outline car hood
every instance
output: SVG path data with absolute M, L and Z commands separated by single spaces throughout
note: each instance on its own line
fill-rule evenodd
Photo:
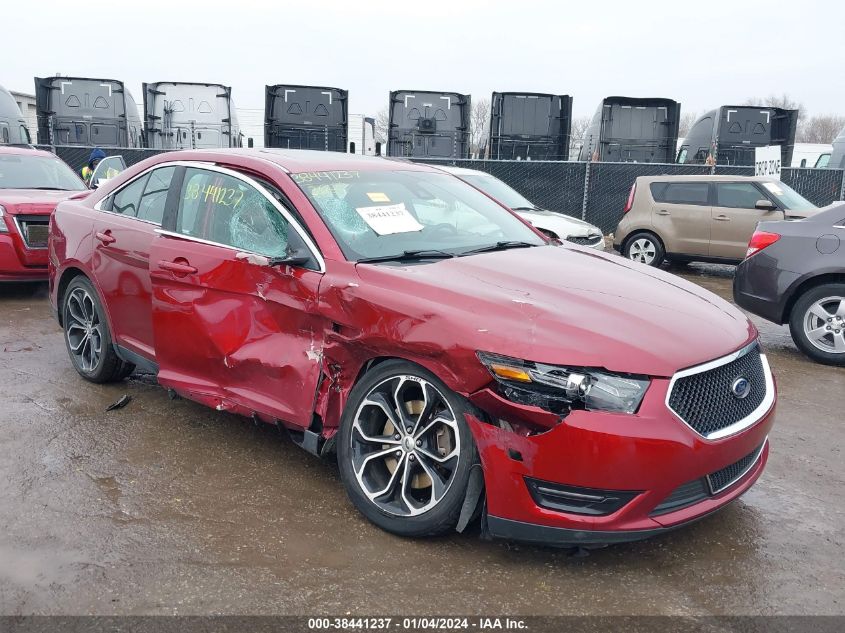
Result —
M 85 197 L 90 193 L 86 190 L 78 191 L 64 191 L 13 189 L 0 189 L 0 203 L 10 215 L 23 214 L 40 214 L 51 213 L 59 202 L 73 197 L 78 198 Z
M 574 217 L 550 211 L 537 209 L 539 210 L 527 211 L 521 210 L 517 212 L 521 217 L 528 221 L 537 228 L 542 228 L 553 231 L 559 237 L 563 239 L 569 236 L 584 237 L 591 235 L 601 235 L 602 231 L 593 225 Z
M 758 332 L 742 312 L 712 293 L 671 274 L 612 255 L 550 245 L 488 253 L 412 265 L 357 265 L 361 294 L 370 294 L 372 304 L 380 303 L 384 314 L 413 312 L 433 318 L 430 337 L 442 349 L 461 347 L 546 363 L 586 367 L 603 367 L 610 371 L 661 376 L 729 354 L 756 338 Z

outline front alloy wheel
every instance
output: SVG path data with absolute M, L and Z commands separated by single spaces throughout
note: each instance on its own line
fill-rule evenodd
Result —
M 798 347 L 807 355 L 817 362 L 833 365 L 845 365 L 845 284 L 834 283 L 817 286 L 803 293 L 793 306 L 790 318 L 790 328 L 793 339 Z
M 382 528 L 404 535 L 435 535 L 455 527 L 465 494 L 470 468 L 477 460 L 475 448 L 463 417 L 465 410 L 463 402 L 434 376 L 410 363 L 399 361 L 390 361 L 378 366 L 363 378 L 350 395 L 340 432 L 338 454 L 341 473 L 352 501 L 360 511 Z

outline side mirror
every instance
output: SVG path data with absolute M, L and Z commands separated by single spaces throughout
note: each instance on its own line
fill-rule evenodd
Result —
M 271 258 L 269 264 L 273 266 L 289 265 L 294 266 L 304 266 L 312 260 L 311 254 L 305 250 L 295 250 L 291 249 L 285 257 Z
M 375 155 L 377 156 L 381 156 L 382 154 L 382 146 L 381 142 L 376 142 L 375 147 Z
M 272 267 L 286 265 L 301 266 L 306 264 L 312 260 L 311 255 L 307 251 L 293 250 L 289 250 L 288 254 L 282 257 L 271 257 L 249 252 L 238 252 L 235 256 L 235 258 L 257 266 L 263 266 Z
M 251 137 L 250 136 L 247 140 L 247 147 L 249 148 L 253 148 L 254 146 L 254 139 Z
M 767 199 L 759 199 L 755 204 L 755 208 L 758 210 L 767 211 L 771 211 L 776 209 L 774 203 Z
M 349 143 L 349 153 L 351 154 L 355 154 L 356 152 L 356 145 L 354 141 Z
M 297 266 L 306 266 L 314 263 L 314 258 L 307 246 L 297 232 L 291 229 L 287 237 L 287 246 L 285 256 L 272 257 L 248 252 L 239 252 L 235 255 L 236 259 L 243 260 L 251 264 L 261 266 L 269 266 L 273 267 L 286 265 Z

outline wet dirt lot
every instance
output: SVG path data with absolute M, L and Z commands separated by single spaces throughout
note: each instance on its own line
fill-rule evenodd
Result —
M 795 350 L 787 330 L 755 318 L 779 384 L 780 402 L 768 468 L 756 486 L 734 505 L 692 526 L 658 539 L 594 551 L 582 559 L 563 551 L 480 540 L 477 530 L 433 540 L 404 540 L 381 532 L 357 514 L 345 497 L 335 466 L 310 456 L 269 427 L 256 429 L 250 421 L 181 400 L 171 401 L 150 376 L 140 376 L 118 385 L 96 386 L 79 379 L 67 359 L 61 332 L 49 313 L 45 288 L 3 287 L 0 298 L 0 614 L 475 614 L 843 614 L 845 605 L 845 370 L 815 365 Z M 678 272 L 728 299 L 732 268 L 695 264 Z M 134 398 L 126 408 L 105 414 L 104 408 L 127 393 Z

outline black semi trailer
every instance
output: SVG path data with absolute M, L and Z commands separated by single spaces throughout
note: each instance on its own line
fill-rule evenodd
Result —
M 275 148 L 306 149 L 341 152 L 347 152 L 348 122 L 348 91 L 339 88 L 295 85 L 266 85 L 265 116 L 265 147 Z
M 120 80 L 56 76 L 45 78 L 34 78 L 36 94 L 36 110 L 38 126 L 38 142 L 42 144 L 136 148 L 143 147 L 142 125 L 135 100 Z
M 604 99 L 600 104 L 585 135 L 579 155 L 579 161 L 674 163 L 680 115 L 680 104 L 674 100 L 662 98 L 635 98 L 612 96 Z
M 695 121 L 678 152 L 677 163 L 732 165 L 739 166 L 753 166 L 755 161 L 755 148 L 760 146 L 781 145 L 782 165 L 791 165 L 799 110 L 762 106 L 723 106 L 705 113 Z
M 828 168 L 845 169 L 845 128 L 843 128 L 835 139 L 832 144 L 833 149 L 827 165 Z
M 389 156 L 410 157 L 462 158 L 468 158 L 470 150 L 470 96 L 457 93 L 401 90 L 390 92 L 390 104 L 387 152 Z
M 490 130 L 488 143 L 490 159 L 507 160 L 567 160 L 569 156 L 569 147 L 571 128 L 572 97 L 565 95 L 555 95 L 538 93 L 492 92 Z

